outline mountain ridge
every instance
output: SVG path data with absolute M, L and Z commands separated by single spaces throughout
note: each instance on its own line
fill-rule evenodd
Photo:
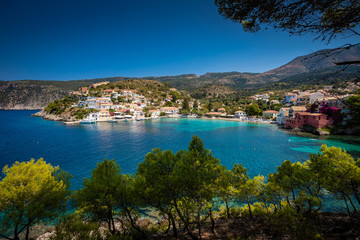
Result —
M 114 82 L 126 80 L 155 80 L 163 83 L 167 82 L 170 87 L 174 87 L 181 90 L 194 91 L 196 96 L 205 96 L 214 95 L 216 89 L 221 89 L 223 93 L 229 94 L 238 91 L 258 90 L 266 88 L 271 89 L 277 89 L 283 87 L 289 88 L 301 85 L 334 84 L 356 78 L 360 71 L 360 66 L 352 66 L 343 71 L 343 67 L 336 66 L 333 62 L 357 60 L 360 60 L 360 45 L 343 51 L 335 55 L 327 54 L 332 49 L 322 50 L 295 58 L 290 62 L 279 67 L 263 73 L 259 73 L 239 72 L 235 71 L 229 72 L 209 72 L 199 75 L 190 73 L 172 76 L 125 77 L 118 76 L 114 77 L 74 80 L 59 81 L 49 80 L 32 80 L 0 81 L 0 109 L 37 109 L 45 107 L 48 103 L 63 97 L 70 91 L 75 90 L 83 86 L 88 86 L 94 83 L 105 81 Z M 342 72 L 336 76 L 330 73 Z M 205 94 L 200 94 L 199 90 L 205 91 Z

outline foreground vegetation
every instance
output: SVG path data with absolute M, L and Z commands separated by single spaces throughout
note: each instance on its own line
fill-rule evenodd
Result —
M 235 164 L 232 170 L 227 170 L 209 150 L 205 149 L 201 139 L 194 136 L 187 149 L 174 153 L 169 150 L 153 149 L 139 165 L 136 174 L 122 174 L 120 166 L 113 160 L 103 160 L 92 172 L 91 177 L 84 179 L 82 188 L 74 192 L 70 192 L 70 175 L 46 163 L 42 159 L 21 163 L 17 162 L 11 167 L 5 167 L 3 171 L 5 176 L 0 183 L 0 237 L 7 239 L 30 239 L 30 229 L 35 224 L 45 224 L 57 218 L 57 223 L 51 239 L 140 239 L 189 238 L 195 239 L 208 238 L 223 238 L 234 237 L 244 239 L 262 236 L 290 239 L 321 239 L 327 236 L 324 225 L 336 224 L 346 229 L 350 237 L 359 236 L 360 182 L 360 158 L 356 162 L 353 157 L 339 148 L 322 145 L 320 154 L 310 154 L 308 161 L 293 163 L 287 160 L 278 167 L 276 172 L 266 177 L 260 175 L 251 178 L 242 164 Z M 345 222 L 330 216 L 320 212 L 330 194 L 345 204 L 347 213 Z M 76 208 L 74 213 L 64 215 L 66 203 L 71 200 Z M 231 230 L 224 231 L 225 227 Z

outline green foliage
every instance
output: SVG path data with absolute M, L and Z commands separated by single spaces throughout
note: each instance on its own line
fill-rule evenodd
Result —
M 45 109 L 45 111 L 51 114 L 53 114 L 58 115 L 62 113 L 72 105 L 78 102 L 80 100 L 75 96 L 66 96 L 66 97 L 60 100 L 55 100 L 55 101 L 50 103 Z
M 70 239 L 145 239 L 156 233 L 167 234 L 171 230 L 175 238 L 180 237 L 178 232 L 184 232 L 194 239 L 200 238 L 206 224 L 215 233 L 216 217 L 242 219 L 251 223 L 260 224 L 267 230 L 269 235 L 275 238 L 306 239 L 321 239 L 315 224 L 318 212 L 322 207 L 323 193 L 332 194 L 345 202 L 349 214 L 358 212 L 360 188 L 360 160 L 355 161 L 353 157 L 339 148 L 322 145 L 320 154 L 310 154 L 310 159 L 302 163 L 284 161 L 274 174 L 269 174 L 268 181 L 262 176 L 249 177 L 247 169 L 240 164 L 235 164 L 231 170 L 226 169 L 197 136 L 193 136 L 187 149 L 175 153 L 170 150 L 153 149 L 138 166 L 136 175 L 122 175 L 120 167 L 114 160 L 103 160 L 92 172 L 91 177 L 84 179 L 82 189 L 75 192 L 76 213 L 62 217 L 58 222 L 52 240 Z M 24 163 L 16 163 L 10 168 L 4 167 L 5 176 L 0 183 L 0 216 L 1 236 L 10 231 L 15 233 L 12 239 L 18 240 L 19 233 L 26 229 L 26 239 L 29 239 L 29 230 L 32 225 L 38 223 L 45 223 L 57 217 L 65 208 L 65 204 L 69 195 L 69 175 L 58 168 L 50 165 L 40 159 Z M 143 220 L 141 214 L 150 210 L 155 212 L 156 217 L 161 217 L 156 225 L 148 219 Z M 99 230 L 99 226 L 107 226 L 106 230 Z
M 318 234 L 314 225 L 301 213 L 299 213 L 294 209 L 287 206 L 283 208 L 266 217 L 267 220 L 266 223 L 271 231 L 271 235 L 275 238 L 283 239 L 281 237 L 287 236 L 291 239 L 308 240 L 306 239 L 313 240 L 319 240 L 323 238 Z
M 349 107 L 354 118 L 358 121 L 360 121 L 360 95 L 353 95 L 346 99 L 346 103 Z
M 76 201 L 81 212 L 85 213 L 94 221 L 106 221 L 109 232 L 115 233 L 115 228 L 114 215 L 115 211 L 119 210 L 119 204 L 117 203 L 118 199 L 124 191 L 125 186 L 121 174 L 120 176 L 121 171 L 120 166 L 113 160 L 108 160 L 106 159 L 102 162 L 97 164 L 97 167 L 92 171 L 91 178 L 85 178 L 83 182 L 83 188 L 76 192 Z
M 199 104 L 198 106 L 198 102 L 199 101 L 195 100 L 193 105 L 193 109 L 198 110 Z
M 292 163 L 286 159 L 282 164 L 277 170 L 277 172 L 273 174 L 269 174 L 269 181 L 281 187 L 281 188 L 286 194 L 286 200 L 290 206 L 294 207 L 298 211 L 308 211 L 306 212 L 318 211 L 322 208 L 321 193 L 321 183 L 315 180 L 317 176 L 311 170 L 308 166 L 308 163 L 302 164 L 300 162 Z
M 316 174 L 316 180 L 328 190 L 340 199 L 344 201 L 347 207 L 348 212 L 352 211 L 356 212 L 358 210 L 352 200 L 355 199 L 360 207 L 360 173 L 359 158 L 356 162 L 353 157 L 340 148 L 323 146 L 321 148 L 322 154 L 311 154 L 310 159 L 307 164 L 313 173 Z
M 245 111 L 248 117 L 249 116 L 258 116 L 262 114 L 262 112 L 257 103 L 253 103 L 251 104 L 247 106 L 246 105 Z
M 60 218 L 59 222 L 55 225 L 55 231 L 54 235 L 49 238 L 52 240 L 66 240 L 70 239 L 75 240 L 106 240 L 106 232 L 101 233 L 99 229 L 99 225 L 93 222 L 86 222 L 81 218 L 79 214 L 69 214 Z
M 163 105 L 166 107 L 172 107 L 173 105 L 174 104 L 170 101 L 168 101 Z
M 181 99 L 181 94 L 177 91 L 171 91 L 170 94 L 172 97 L 172 101 L 175 102 L 180 99 Z
M 28 162 L 15 162 L 11 167 L 5 166 L 3 170 L 5 176 L 0 183 L 0 231 L 4 233 L 11 231 L 14 237 L 8 239 L 18 239 L 19 235 L 22 231 L 26 230 L 25 240 L 29 238 L 30 227 L 42 221 L 48 221 L 57 217 L 60 213 L 64 211 L 70 192 L 69 190 L 70 184 L 69 180 L 70 176 L 59 168 L 51 166 L 41 159 L 36 161 L 33 159 Z
M 182 105 L 182 110 L 189 112 L 190 112 L 189 99 L 187 98 L 185 98 Z
M 351 36 L 360 22 L 357 12 L 360 8 L 358 1 L 347 0 L 335 1 L 306 1 L 300 2 L 292 0 L 292 1 L 271 2 L 263 0 L 254 2 L 250 0 L 235 1 L 231 0 L 216 0 L 216 4 L 221 15 L 237 23 L 241 23 L 244 29 L 252 32 L 259 31 L 262 27 L 266 28 L 270 26 L 274 28 L 288 31 L 292 34 L 303 34 L 308 33 L 317 34 L 318 38 L 329 41 L 338 35 L 346 33 Z
M 97 167 L 93 170 L 90 179 L 85 178 L 83 184 L 83 188 L 77 191 L 75 199 L 78 205 L 79 211 L 87 215 L 91 221 L 102 222 L 106 223 L 109 231 L 112 235 L 119 233 L 115 226 L 115 218 L 119 216 L 129 223 L 133 229 L 144 235 L 144 232 L 135 224 L 140 215 L 136 212 L 136 208 L 139 204 L 135 186 L 135 177 L 128 175 L 122 175 L 120 167 L 114 160 L 109 160 L 105 159 L 102 163 L 98 163 Z
M 89 108 L 75 108 L 73 109 L 72 110 L 71 116 L 72 114 L 72 116 L 76 116 L 77 117 L 75 118 L 80 120 L 87 117 L 90 114 L 88 113 L 93 113 L 98 111 L 92 108 L 88 109 Z

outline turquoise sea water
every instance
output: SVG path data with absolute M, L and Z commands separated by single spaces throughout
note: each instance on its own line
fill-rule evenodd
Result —
M 88 125 L 64 125 L 59 122 L 53 122 L 30 116 L 34 111 L 0 111 L 0 168 L 7 164 L 11 165 L 16 161 L 27 161 L 33 158 L 37 159 L 43 157 L 47 162 L 59 166 L 73 175 L 72 185 L 75 190 L 81 186 L 82 178 L 90 176 L 92 169 L 96 167 L 96 163 L 101 161 L 105 158 L 114 159 L 121 165 L 123 173 L 134 173 L 139 162 L 143 161 L 145 154 L 158 147 L 175 151 L 187 148 L 192 136 L 197 135 L 205 141 L 205 147 L 210 149 L 223 165 L 230 169 L 234 163 L 242 163 L 248 170 L 252 177 L 259 174 L 266 175 L 275 171 L 277 167 L 286 159 L 293 161 L 303 161 L 308 159 L 308 154 L 318 152 L 322 144 L 333 146 L 340 146 L 356 156 L 360 156 L 360 139 L 353 137 L 322 138 L 314 137 L 309 138 L 294 136 L 272 125 L 251 124 L 240 122 L 194 119 L 167 119 L 143 121 L 139 122 L 103 123 Z

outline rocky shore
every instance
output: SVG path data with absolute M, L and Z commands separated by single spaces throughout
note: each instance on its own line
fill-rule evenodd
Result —
M 57 121 L 70 122 L 79 121 L 76 118 L 66 114 L 67 115 L 56 115 L 47 113 L 45 110 L 42 110 L 36 113 L 31 115 L 31 116 L 36 117 L 41 117 L 46 120 Z
M 295 135 L 304 136 L 311 137 L 309 136 L 315 135 L 319 136 L 338 135 L 356 136 L 360 136 L 360 126 L 353 126 L 351 127 L 337 128 L 329 130 L 319 129 L 306 127 L 308 128 L 301 128 L 289 129 L 282 127 L 280 127 L 280 128 L 289 132 Z

